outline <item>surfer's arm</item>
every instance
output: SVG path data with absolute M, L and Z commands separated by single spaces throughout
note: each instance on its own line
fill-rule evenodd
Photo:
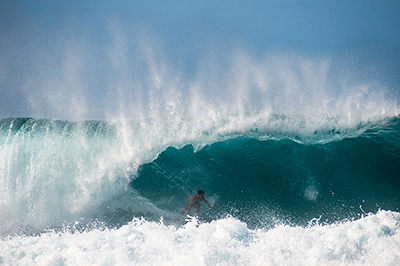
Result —
M 204 198 L 203 197 L 203 201 L 211 208 L 213 208 L 213 206 L 209 204 L 207 200 Z

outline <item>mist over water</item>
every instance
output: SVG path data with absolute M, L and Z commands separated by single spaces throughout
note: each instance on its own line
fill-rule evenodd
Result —
M 391 78 L 383 65 L 379 68 L 372 65 L 381 63 L 368 61 L 362 55 L 350 55 L 334 53 L 308 53 L 285 49 L 279 49 L 256 53 L 242 44 L 208 40 L 200 45 L 191 63 L 187 64 L 187 58 L 176 56 L 153 28 L 140 25 L 129 27 L 122 25 L 114 17 L 106 23 L 108 31 L 107 41 L 99 43 L 87 36 L 67 38 L 58 37 L 57 45 L 28 47 L 28 68 L 18 78 L 27 114 L 32 117 L 71 120 L 110 120 L 150 118 L 157 119 L 162 115 L 178 121 L 180 117 L 208 120 L 215 112 L 225 117 L 256 115 L 263 118 L 275 115 L 298 116 L 318 127 L 321 119 L 315 116 L 332 118 L 343 126 L 353 126 L 361 121 L 397 114 L 398 94 L 395 86 L 387 82 Z M 7 77 L 2 82 L 7 85 Z

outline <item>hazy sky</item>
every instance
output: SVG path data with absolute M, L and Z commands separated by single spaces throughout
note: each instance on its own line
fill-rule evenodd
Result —
M 160 1 L 19 1 L 1 0 L 0 8 L 0 118 L 22 116 L 39 116 L 45 118 L 67 119 L 71 117 L 83 119 L 102 119 L 102 115 L 96 115 L 112 95 L 122 94 L 145 87 L 142 77 L 148 72 L 162 73 L 162 66 L 167 61 L 168 67 L 179 68 L 180 79 L 192 76 L 210 55 L 218 59 L 240 48 L 256 58 L 275 51 L 294 53 L 313 56 L 334 56 L 354 58 L 356 66 L 365 64 L 366 76 L 376 71 L 378 79 L 382 77 L 391 89 L 400 91 L 400 1 L 394 0 L 370 1 L 366 0 L 344 1 L 307 0 L 301 1 L 269 0 L 263 1 L 187 1 L 182 0 Z M 78 115 L 70 116 L 75 110 Z M 83 106 L 78 111 L 75 106 Z

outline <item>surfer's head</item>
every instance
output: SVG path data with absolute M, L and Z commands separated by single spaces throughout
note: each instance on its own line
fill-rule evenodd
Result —
M 204 195 L 205 192 L 202 190 L 198 190 L 198 193 L 196 194 L 203 195 Z

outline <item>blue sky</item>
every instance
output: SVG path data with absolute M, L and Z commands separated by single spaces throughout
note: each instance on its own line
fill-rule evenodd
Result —
M 394 90 L 399 91 L 400 76 L 400 2 L 395 0 L 373 1 L 306 1 L 177 1 L 15 1 L 3 0 L 0 6 L 0 118 L 20 116 L 40 116 L 54 118 L 68 118 L 68 116 L 56 115 L 52 117 L 52 108 L 37 108 L 41 105 L 48 105 L 53 101 L 57 103 L 57 94 L 61 100 L 71 86 L 71 93 L 81 94 L 86 108 L 81 117 L 89 119 L 103 119 L 95 115 L 110 93 L 115 93 L 109 84 L 114 80 L 123 85 L 124 76 L 119 73 L 124 66 L 137 73 L 143 59 L 139 48 L 148 42 L 157 60 L 166 60 L 170 66 L 179 67 L 181 76 L 191 76 L 205 56 L 214 53 L 218 57 L 225 58 L 224 54 L 239 48 L 257 58 L 274 51 L 291 52 L 312 56 L 328 56 L 351 57 L 360 70 L 358 74 L 368 76 L 376 70 L 377 79 L 382 79 Z M 51 86 L 57 87 L 57 81 L 65 85 L 54 89 L 54 100 L 49 91 Z M 120 58 L 112 65 L 112 54 Z M 44 92 L 42 87 L 47 87 L 43 97 L 38 95 Z M 78 67 L 67 67 L 74 64 Z M 363 74 L 363 64 L 366 70 Z M 142 82 L 138 77 L 137 82 Z

